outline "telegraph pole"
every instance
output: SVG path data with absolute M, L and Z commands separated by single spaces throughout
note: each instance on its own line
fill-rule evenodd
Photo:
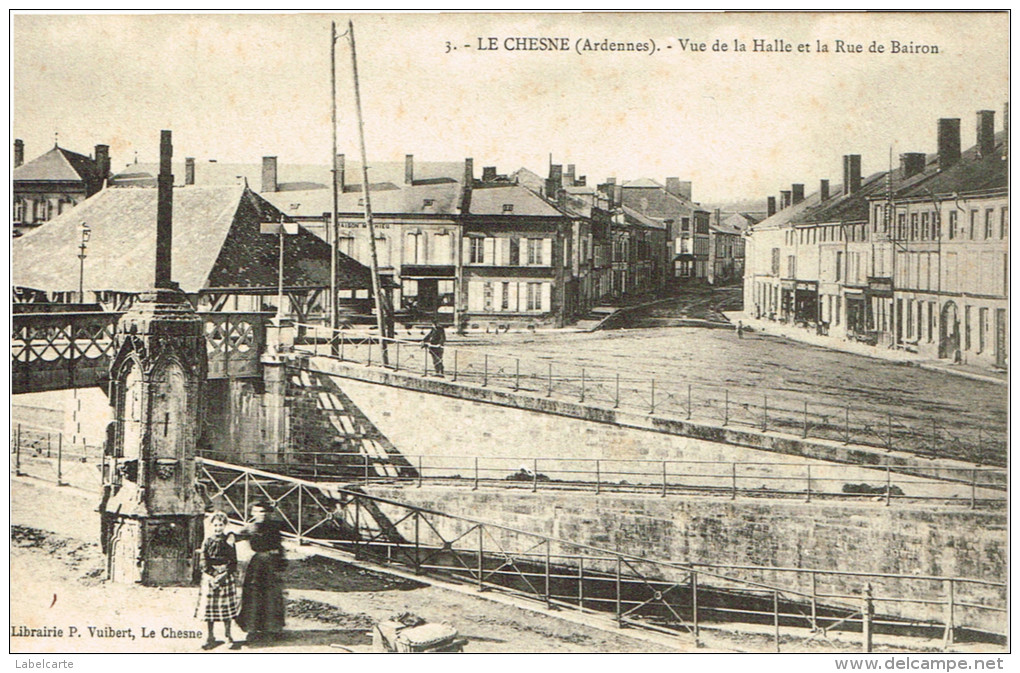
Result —
M 353 79 L 361 158 L 362 176 L 362 185 L 364 200 L 364 218 L 369 231 L 371 258 L 373 291 L 376 301 L 377 326 L 380 337 L 380 342 L 383 364 L 388 364 L 388 353 L 384 339 L 388 336 L 387 321 L 386 300 L 382 293 L 381 284 L 378 269 L 378 260 L 374 224 L 372 215 L 369 184 L 368 171 L 359 83 L 353 22 L 349 21 L 348 32 L 351 48 Z
M 333 184 L 332 189 L 332 206 L 327 235 L 330 244 L 331 256 L 329 324 L 331 331 L 338 328 L 337 311 L 338 307 L 337 298 L 337 235 L 338 187 L 336 158 L 337 154 L 337 117 L 336 94 L 336 45 L 337 37 L 335 20 L 331 25 L 331 90 L 332 128 L 332 153 L 331 160 Z

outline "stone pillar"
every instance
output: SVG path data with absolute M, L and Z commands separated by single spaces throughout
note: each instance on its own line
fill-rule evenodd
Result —
M 110 379 L 110 399 L 114 409 L 114 426 L 106 449 L 110 466 L 101 506 L 103 547 L 107 554 L 110 580 L 121 582 L 138 582 L 151 586 L 191 585 L 194 571 L 192 563 L 193 552 L 201 544 L 203 503 L 199 502 L 195 487 L 196 471 L 195 458 L 201 427 L 202 391 L 207 372 L 207 356 L 203 323 L 179 290 L 165 288 L 142 293 L 131 309 L 118 320 Z

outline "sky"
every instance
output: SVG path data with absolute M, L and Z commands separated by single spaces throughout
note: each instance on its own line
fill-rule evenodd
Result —
M 172 129 L 176 156 L 255 164 L 264 155 L 278 156 L 281 163 L 330 163 L 330 21 L 336 21 L 341 32 L 353 18 L 368 160 L 459 161 L 472 156 L 477 173 L 490 164 L 507 173 L 523 166 L 546 175 L 548 162 L 573 165 L 590 180 L 676 177 L 692 181 L 694 200 L 705 202 L 764 197 L 802 181 L 810 194 L 824 177 L 840 183 L 842 154 L 861 153 L 865 174 L 887 168 L 890 152 L 935 151 L 937 118 L 961 117 L 964 148 L 974 144 L 976 110 L 995 109 L 997 131 L 1008 94 L 1008 14 L 715 13 L 637 14 L 294 14 L 114 14 L 14 15 L 12 23 L 11 137 L 25 140 L 26 161 L 53 147 L 55 133 L 61 147 L 87 154 L 99 143 L 110 145 L 113 167 L 158 160 L 159 130 Z M 354 158 L 358 152 L 349 40 L 344 36 L 336 44 L 338 151 Z M 519 37 L 544 37 L 570 51 L 510 49 Z M 580 51 L 586 38 L 592 44 L 631 43 L 648 51 Z M 893 43 L 938 46 L 938 54 L 890 54 Z M 752 51 L 756 39 L 769 46 L 788 42 L 792 52 Z M 703 42 L 705 52 L 681 47 Z

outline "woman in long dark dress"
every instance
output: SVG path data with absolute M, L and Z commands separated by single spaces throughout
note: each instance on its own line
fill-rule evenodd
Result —
M 236 621 L 248 633 L 248 640 L 257 640 L 280 633 L 284 629 L 285 611 L 282 580 L 280 576 L 284 563 L 280 532 L 276 524 L 269 517 L 269 504 L 257 503 L 251 507 L 252 523 L 237 535 L 238 539 L 247 539 L 254 554 L 245 570 L 243 583 L 241 609 Z

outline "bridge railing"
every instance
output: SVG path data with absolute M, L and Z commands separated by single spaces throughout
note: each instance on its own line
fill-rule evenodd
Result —
M 740 496 L 815 499 L 858 499 L 881 502 L 887 505 L 922 501 L 956 504 L 973 508 L 1005 505 L 1008 496 L 1001 484 L 1004 471 L 994 468 L 960 468 L 951 478 L 958 483 L 946 483 L 945 468 L 931 468 L 940 476 L 906 476 L 889 469 L 830 463 L 668 460 L 568 458 L 474 455 L 401 454 L 408 467 L 394 470 L 387 459 L 366 454 L 292 450 L 275 454 L 240 451 L 200 452 L 203 457 L 259 467 L 268 471 L 320 480 L 339 480 L 364 483 L 459 486 L 467 488 L 514 488 L 534 491 L 573 490 L 601 493 L 647 493 L 668 497 L 697 494 L 735 497 Z
M 663 417 L 737 428 L 881 448 L 888 452 L 901 451 L 924 457 L 959 459 L 980 464 L 1005 466 L 1008 444 L 989 429 L 954 423 L 946 418 L 896 415 L 878 405 L 836 405 L 760 388 L 684 382 L 664 377 L 636 377 L 608 367 L 567 365 L 542 357 L 516 357 L 490 353 L 481 348 L 445 347 L 443 354 L 443 377 L 451 381 L 581 403 L 595 407 L 642 413 Z M 306 338 L 296 348 L 311 354 L 428 377 L 439 375 L 427 349 L 418 341 L 385 338 L 313 325 L 300 325 Z
M 268 499 L 277 511 L 285 534 L 301 543 L 326 546 L 372 562 L 403 567 L 411 571 L 542 602 L 547 606 L 601 614 L 620 625 L 699 639 L 708 630 L 732 622 L 770 624 L 775 646 L 794 640 L 793 647 L 825 639 L 837 631 L 860 631 L 863 650 L 870 651 L 877 634 L 922 632 L 941 638 L 946 648 L 962 633 L 1002 639 L 1006 607 L 1006 583 L 969 578 L 664 561 L 563 539 L 371 495 L 354 488 L 334 486 L 211 460 L 201 460 L 199 474 L 209 506 L 222 509 L 237 523 L 244 521 L 254 499 Z

